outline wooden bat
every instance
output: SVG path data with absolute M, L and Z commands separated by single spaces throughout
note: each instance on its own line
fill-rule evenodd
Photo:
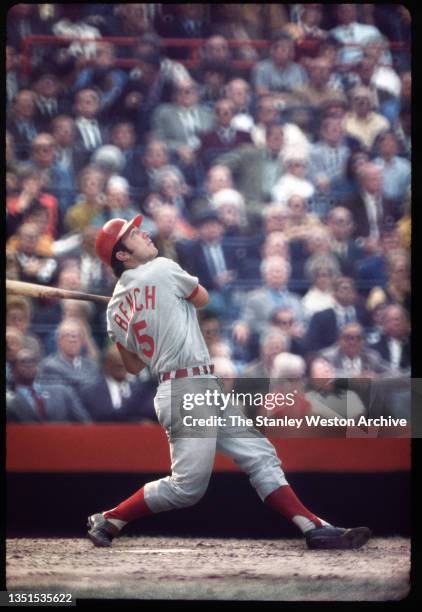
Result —
M 53 298 L 60 299 L 68 299 L 92 301 L 108 303 L 110 299 L 110 297 L 82 292 L 46 286 L 25 282 L 8 279 L 6 279 L 6 292 L 13 295 L 20 295 L 38 298 L 45 298 L 49 299 Z

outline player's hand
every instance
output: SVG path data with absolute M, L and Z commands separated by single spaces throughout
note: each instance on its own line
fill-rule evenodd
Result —
M 234 326 L 233 331 L 233 336 L 236 342 L 241 345 L 245 345 L 248 341 L 250 336 L 250 332 L 249 327 L 246 323 L 240 322 Z

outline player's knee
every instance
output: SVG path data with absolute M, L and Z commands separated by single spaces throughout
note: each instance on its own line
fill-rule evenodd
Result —
M 174 492 L 176 496 L 178 504 L 178 507 L 189 507 L 194 505 L 199 502 L 204 495 L 208 487 L 208 480 L 206 477 L 205 481 L 197 482 L 189 482 L 185 484 L 175 487 Z

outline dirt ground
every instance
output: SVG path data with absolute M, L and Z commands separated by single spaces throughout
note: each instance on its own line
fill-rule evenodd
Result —
M 151 537 L 120 537 L 109 549 L 95 548 L 88 539 L 8 539 L 6 546 L 6 562 L 7 590 L 12 591 L 70 593 L 77 599 L 145 599 L 314 601 L 374 601 L 399 600 L 407 595 L 409 588 L 410 556 L 410 541 L 404 538 L 371 539 L 365 547 L 356 551 L 311 551 L 306 549 L 303 540 L 254 540 Z

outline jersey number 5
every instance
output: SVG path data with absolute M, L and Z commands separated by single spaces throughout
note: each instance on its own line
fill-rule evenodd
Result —
M 151 358 L 154 352 L 155 346 L 153 338 L 149 335 L 145 334 L 141 334 L 140 332 L 147 327 L 147 323 L 142 320 L 133 325 L 133 329 L 135 334 L 136 339 L 140 345 L 148 345 L 148 348 L 141 348 L 142 353 L 147 357 Z

